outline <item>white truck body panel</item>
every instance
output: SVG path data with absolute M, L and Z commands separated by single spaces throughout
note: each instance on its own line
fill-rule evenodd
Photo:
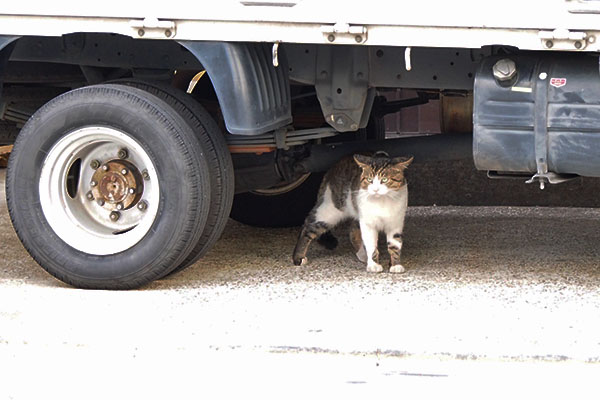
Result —
M 511 45 L 522 49 L 547 50 L 600 51 L 596 38 L 600 33 L 600 2 L 593 0 L 508 0 L 498 3 L 471 0 L 451 1 L 436 0 L 405 3 L 376 0 L 365 2 L 336 0 L 256 1 L 225 0 L 217 2 L 200 2 L 178 6 L 172 3 L 140 4 L 112 0 L 89 3 L 64 0 L 50 3 L 41 3 L 34 1 L 6 2 L 0 6 L 0 35 L 27 35 L 58 36 L 74 32 L 97 32 L 116 33 L 140 38 L 141 27 L 145 38 L 192 40 L 354 44 L 385 46 L 462 47 L 475 48 L 487 45 Z M 548 40 L 552 40 L 552 46 L 548 46 Z

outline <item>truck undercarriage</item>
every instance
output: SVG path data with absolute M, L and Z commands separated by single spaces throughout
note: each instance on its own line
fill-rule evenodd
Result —
M 206 20 L 180 21 L 106 17 L 96 23 L 114 23 L 108 31 L 76 30 L 42 35 L 34 28 L 28 33 L 9 29 L 17 18 L 27 23 L 29 16 L 10 17 L 8 12 L 0 12 L 6 28 L 0 34 L 0 145 L 16 142 L 8 171 L 7 194 L 13 223 L 26 248 L 41 265 L 58 278 L 78 287 L 119 289 L 136 287 L 193 264 L 216 242 L 228 217 L 259 226 L 292 226 L 300 223 L 314 202 L 322 173 L 344 156 L 359 152 L 384 150 L 392 156 L 413 154 L 415 161 L 473 159 L 478 169 L 488 171 L 489 177 L 514 177 L 544 186 L 581 176 L 600 176 L 598 138 L 600 91 L 594 9 L 591 1 L 552 2 L 568 8 L 568 15 L 578 29 L 552 29 L 546 24 L 535 29 L 524 27 L 384 25 L 267 21 L 253 25 L 244 19 L 228 22 L 240 30 L 225 34 L 224 21 L 212 20 L 214 31 L 202 31 Z M 439 105 L 439 130 L 386 130 L 386 117 L 408 108 L 420 108 L 432 102 Z M 395 96 L 399 88 L 415 94 L 401 99 Z M 57 17 L 45 16 L 48 24 L 61 20 Z

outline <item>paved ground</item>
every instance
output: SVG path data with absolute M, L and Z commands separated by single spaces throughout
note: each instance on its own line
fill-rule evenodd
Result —
M 69 288 L 48 275 L 28 257 L 12 230 L 4 201 L 4 170 L 0 170 L 0 241 L 3 255 L 0 271 L 0 398 L 58 397 L 71 398 L 106 398 L 114 393 L 147 398 L 199 397 L 209 392 L 212 398 L 225 398 L 236 393 L 251 398 L 269 393 L 290 398 L 364 397 L 381 391 L 385 399 L 415 392 L 422 398 L 433 394 L 504 398 L 508 396 L 539 398 L 547 395 L 589 398 L 597 396 L 597 379 L 600 373 L 600 247 L 600 209 L 488 207 L 410 207 L 405 230 L 404 264 L 408 270 L 404 275 L 369 274 L 351 256 L 345 239 L 333 253 L 315 246 L 310 250 L 308 267 L 291 267 L 290 256 L 297 234 L 297 229 L 255 229 L 231 221 L 217 247 L 192 268 L 139 290 L 125 292 L 85 291 Z

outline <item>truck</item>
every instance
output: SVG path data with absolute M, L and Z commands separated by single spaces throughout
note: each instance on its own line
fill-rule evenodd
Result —
M 261 226 L 292 226 L 300 224 L 313 203 L 323 173 L 340 158 L 360 151 L 385 151 L 391 155 L 412 154 L 417 162 L 470 158 L 492 178 L 517 178 L 542 188 L 581 176 L 600 177 L 600 81 L 599 76 L 600 0 L 549 0 L 482 2 L 472 0 L 423 2 L 280 0 L 224 0 L 219 2 L 136 4 L 108 0 L 102 3 L 40 2 L 4 2 L 0 7 L 0 145 L 14 143 L 6 175 L 7 204 L 14 230 L 33 259 L 53 276 L 73 287 L 95 289 L 134 289 L 193 265 L 215 244 L 230 216 L 244 223 Z M 386 134 L 386 115 L 438 103 L 439 134 L 416 129 L 409 135 Z M 399 89 L 415 95 L 394 98 Z

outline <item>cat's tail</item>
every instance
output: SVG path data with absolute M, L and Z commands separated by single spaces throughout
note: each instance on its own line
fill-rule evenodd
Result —
M 325 233 L 320 236 L 317 240 L 318 243 L 324 247 L 329 250 L 332 250 L 336 248 L 338 244 L 338 239 L 330 232 L 332 231 L 326 231 Z

